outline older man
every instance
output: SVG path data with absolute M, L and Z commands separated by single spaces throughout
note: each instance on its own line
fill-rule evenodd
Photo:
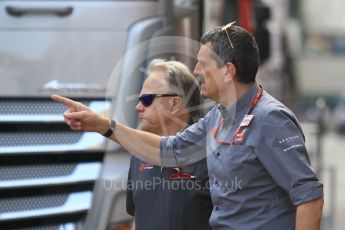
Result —
M 208 222 L 212 209 L 212 204 L 207 184 L 208 178 L 206 158 L 190 166 L 173 168 L 161 167 L 141 160 L 134 156 L 131 160 L 128 179 L 127 198 L 127 212 L 135 218 L 136 230 L 159 230 L 163 229 L 168 230 L 211 229 Z M 184 130 L 189 125 L 198 120 L 200 115 L 200 95 L 198 85 L 194 77 L 187 67 L 181 63 L 174 61 L 167 61 L 156 59 L 151 62 L 148 68 L 149 74 L 143 85 L 136 109 L 139 114 L 140 123 L 144 131 L 166 136 L 173 135 Z
M 294 114 L 271 96 L 255 81 L 259 63 L 259 54 L 256 42 L 252 35 L 242 28 L 230 24 L 224 27 L 217 27 L 203 35 L 194 73 L 200 77 L 200 89 L 203 96 L 212 99 L 218 103 L 207 115 L 198 122 L 175 136 L 164 137 L 129 128 L 124 125 L 100 116 L 84 107 L 85 112 L 73 112 L 79 103 L 53 95 L 54 100 L 69 106 L 70 110 L 64 114 L 67 123 L 72 129 L 94 131 L 101 134 L 108 133 L 111 139 L 119 143 L 131 152 L 137 154 L 148 161 L 167 166 L 189 164 L 197 160 L 206 149 L 211 191 L 211 196 L 214 207 L 209 224 L 215 229 L 319 229 L 323 204 L 323 186 L 318 180 L 310 164 L 304 141 L 304 135 Z

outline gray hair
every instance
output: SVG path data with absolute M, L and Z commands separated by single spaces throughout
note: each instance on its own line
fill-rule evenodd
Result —
M 148 69 L 148 72 L 151 73 L 158 70 L 165 72 L 165 79 L 167 83 L 167 93 L 176 93 L 182 97 L 185 106 L 187 110 L 190 114 L 194 122 L 200 118 L 200 92 L 198 84 L 195 78 L 187 66 L 180 62 L 176 61 L 167 61 L 163 59 L 155 59 L 150 62 Z

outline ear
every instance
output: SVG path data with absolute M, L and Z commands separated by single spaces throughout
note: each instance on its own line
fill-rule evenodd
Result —
M 170 110 L 172 114 L 173 115 L 178 114 L 178 113 L 181 109 L 183 105 L 182 98 L 177 96 L 176 97 L 172 97 L 169 101 Z
M 226 71 L 224 79 L 224 83 L 228 83 L 234 80 L 234 79 L 236 75 L 236 69 L 235 65 L 231 62 L 227 62 L 225 65 L 226 69 Z

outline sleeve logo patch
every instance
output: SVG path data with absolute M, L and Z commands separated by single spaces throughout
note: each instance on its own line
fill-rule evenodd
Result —
M 278 141 L 278 143 L 284 146 L 284 147 L 283 151 L 286 152 L 293 149 L 301 147 L 305 146 L 304 145 L 303 143 L 297 143 L 300 142 L 300 136 L 296 135 L 293 136 L 287 137 L 286 137 Z M 286 146 L 286 145 L 290 145 L 291 146 Z
M 292 136 L 284 138 L 280 140 L 279 139 L 279 144 L 282 144 L 291 142 L 295 140 L 300 139 L 300 137 L 296 135 L 294 136 Z
M 294 145 L 293 145 L 287 148 L 283 149 L 284 152 L 286 152 L 292 149 L 300 147 L 304 147 L 303 146 L 302 144 L 296 144 Z

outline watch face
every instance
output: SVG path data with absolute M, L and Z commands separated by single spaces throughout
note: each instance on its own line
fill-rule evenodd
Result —
M 115 120 L 111 120 L 111 125 L 109 126 L 113 129 L 115 129 L 116 125 L 116 124 Z
M 104 135 L 103 133 L 103 136 L 108 137 L 110 137 L 113 133 L 113 129 L 111 128 L 110 127 Z

